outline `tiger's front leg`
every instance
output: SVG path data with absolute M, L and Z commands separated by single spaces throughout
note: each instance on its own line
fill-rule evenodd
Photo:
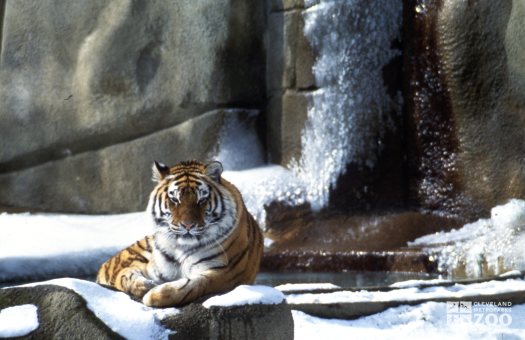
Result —
M 128 270 L 124 270 L 119 273 L 118 278 L 121 284 L 122 290 L 137 299 L 142 299 L 145 294 L 149 291 L 156 286 L 154 281 L 145 277 L 141 272 L 137 270 L 130 269 Z
M 113 288 L 126 293 L 137 299 L 141 299 L 148 291 L 156 285 L 154 281 L 147 275 L 147 269 L 150 264 L 150 257 L 151 247 L 150 245 L 151 239 L 150 235 L 118 253 L 103 264 L 99 270 L 97 275 L 96 282 L 104 286 Z
M 218 271 L 204 273 L 200 276 L 193 278 L 182 278 L 175 281 L 164 283 L 153 288 L 143 297 L 143 303 L 148 306 L 157 307 L 168 307 L 184 305 L 194 300 L 207 294 L 217 293 L 228 289 L 220 285 L 219 275 L 220 275 Z

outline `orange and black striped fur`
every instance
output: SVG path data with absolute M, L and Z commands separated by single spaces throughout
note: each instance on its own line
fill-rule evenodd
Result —
M 236 187 L 221 177 L 222 165 L 218 162 L 213 162 L 207 165 L 194 161 L 181 163 L 171 168 L 156 162 L 153 167 L 154 179 L 158 182 L 150 197 L 148 208 L 156 224 L 156 232 L 126 248 L 103 264 L 97 275 L 97 283 L 126 292 L 149 306 L 163 307 L 183 305 L 205 295 L 227 291 L 240 284 L 250 284 L 254 282 L 262 254 L 263 246 L 262 234 L 257 224 L 246 208 L 239 192 Z

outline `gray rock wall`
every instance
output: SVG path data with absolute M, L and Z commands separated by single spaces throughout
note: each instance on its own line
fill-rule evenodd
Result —
M 5 2 L 0 67 L 0 139 L 0 204 L 35 209 L 86 212 L 128 211 L 142 209 L 149 189 L 147 169 L 154 157 L 171 161 L 189 158 L 209 158 L 217 141 L 221 118 L 199 117 L 218 108 L 260 107 L 265 98 L 263 33 L 264 25 L 264 3 L 257 0 L 135 1 L 104 1 L 72 2 L 23 0 Z
M 254 121 L 253 112 L 241 110 L 225 111 L 220 110 L 209 112 L 180 124 L 128 142 L 112 145 L 98 150 L 85 152 L 11 173 L 0 175 L 0 198 L 4 204 L 31 209 L 53 211 L 96 212 L 103 213 L 137 211 L 145 209 L 153 186 L 151 169 L 154 159 L 170 165 L 188 159 L 210 160 L 219 152 L 221 136 L 231 121 L 243 120 Z M 247 125 L 246 130 L 256 133 L 252 126 Z M 240 152 L 234 148 L 228 152 Z

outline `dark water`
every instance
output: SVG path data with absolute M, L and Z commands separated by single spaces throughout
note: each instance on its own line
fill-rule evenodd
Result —
M 398 272 L 382 272 L 360 271 L 350 271 L 346 272 L 331 273 L 319 272 L 291 273 L 266 272 L 259 273 L 256 279 L 256 284 L 275 286 L 288 283 L 331 283 L 341 287 L 354 287 L 358 288 L 363 287 L 386 286 L 396 282 L 416 279 L 421 280 L 438 278 L 438 275 L 433 275 L 422 273 Z

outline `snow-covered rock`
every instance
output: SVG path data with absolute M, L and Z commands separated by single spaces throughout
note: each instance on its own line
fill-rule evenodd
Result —
M 128 339 L 182 339 L 194 338 L 205 339 L 211 338 L 260 339 L 274 338 L 285 339 L 293 339 L 293 322 L 290 309 L 285 303 L 282 293 L 270 287 L 258 286 L 241 286 L 232 292 L 210 298 L 204 307 L 199 301 L 184 307 L 158 309 L 145 306 L 141 303 L 133 300 L 126 294 L 110 290 L 92 282 L 75 279 L 64 278 L 27 285 L 0 289 L 0 337 L 29 335 L 36 338 L 69 338 L 72 333 L 82 338 L 105 339 L 114 338 L 118 335 Z

